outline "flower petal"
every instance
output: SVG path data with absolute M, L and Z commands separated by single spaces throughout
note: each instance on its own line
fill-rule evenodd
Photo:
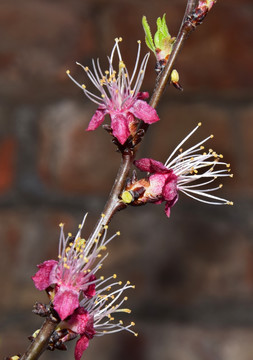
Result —
M 32 278 L 37 289 L 42 290 L 44 290 L 51 285 L 52 285 L 52 282 L 50 280 L 52 271 L 58 263 L 57 261 L 53 260 L 49 260 L 44 262 L 43 263 L 38 265 L 39 270 L 37 272 Z
M 147 92 L 140 92 L 138 93 L 136 98 L 139 100 L 140 98 L 140 100 L 144 100 L 148 98 L 149 98 L 149 93 Z
M 103 108 L 99 107 L 96 111 L 94 115 L 92 117 L 90 121 L 87 129 L 85 130 L 88 131 L 92 131 L 94 130 L 101 125 L 104 120 L 105 114 L 106 114 L 106 110 Z
M 152 173 L 157 173 L 166 174 L 171 172 L 171 170 L 168 170 L 161 162 L 154 160 L 150 158 L 142 158 L 142 159 L 134 161 L 134 165 L 142 171 L 144 171 Z
M 134 116 L 142 120 L 146 123 L 151 124 L 160 120 L 155 109 L 152 107 L 146 102 L 142 100 L 136 100 L 133 105 L 130 109 Z
M 84 351 L 88 348 L 89 342 L 89 338 L 84 335 L 80 337 L 80 338 L 76 343 L 74 355 L 75 356 L 75 360 L 80 360 Z
M 87 289 L 83 291 L 84 296 L 88 297 L 86 298 L 91 298 L 96 294 L 95 287 L 95 282 L 94 284 L 88 285 Z M 94 275 L 92 275 L 90 276 L 88 281 L 90 282 L 96 280 L 96 276 Z
M 174 174 L 172 173 L 168 175 L 162 192 L 164 200 L 168 201 L 172 201 L 176 198 L 177 198 L 178 191 L 177 186 L 177 176 Z M 174 203 L 177 201 L 174 201 L 173 204 L 174 206 Z
M 130 134 L 129 128 L 128 125 L 128 121 L 126 115 L 120 114 L 122 113 L 119 113 L 115 114 L 111 114 L 111 126 L 113 131 L 113 135 L 117 138 L 120 143 L 123 144 L 125 143 Z
M 79 292 L 71 289 L 62 289 L 62 287 L 59 287 L 58 291 L 57 291 L 53 301 L 54 307 L 61 319 L 62 320 L 66 319 L 69 315 L 72 315 L 74 311 L 78 308 L 79 304 Z

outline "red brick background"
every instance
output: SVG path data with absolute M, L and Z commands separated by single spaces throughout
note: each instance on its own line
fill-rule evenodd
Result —
M 167 220 L 162 206 L 149 205 L 141 208 L 130 208 L 114 217 L 110 227 L 110 234 L 120 229 L 122 236 L 110 244 L 110 256 L 104 266 L 106 274 L 116 273 L 124 280 L 130 280 L 136 284 L 136 291 L 129 292 L 130 320 L 135 320 L 139 338 L 123 333 L 94 339 L 83 357 L 88 360 L 136 359 L 141 360 L 252 360 L 253 345 L 253 245 L 252 240 L 253 170 L 253 100 L 253 35 L 252 31 L 253 5 L 252 0 L 220 0 L 203 24 L 188 39 L 176 63 L 184 89 L 182 93 L 169 86 L 158 109 L 161 121 L 151 127 L 141 147 L 139 156 L 151 156 L 163 161 L 182 138 L 200 121 L 204 124 L 195 136 L 196 141 L 213 132 L 215 136 L 210 146 L 223 154 L 225 159 L 232 164 L 234 179 L 225 180 L 221 195 L 234 201 L 234 207 L 214 207 L 195 202 L 182 194 Z M 166 12 L 171 35 L 175 35 L 180 24 L 186 0 L 163 1 L 103 0 L 23 0 L 0 0 L 0 227 L 1 255 L 0 267 L 1 294 L 0 349 L 1 357 L 24 351 L 28 343 L 27 336 L 40 326 L 41 320 L 30 313 L 34 301 L 46 301 L 46 296 L 35 289 L 30 278 L 36 271 L 36 264 L 57 256 L 59 222 L 65 222 L 67 231 L 74 232 L 84 213 L 89 212 L 85 235 L 91 231 L 110 191 L 119 162 L 119 158 L 108 135 L 101 129 L 88 134 L 85 129 L 96 107 L 85 98 L 80 91 L 65 75 L 66 68 L 83 83 L 85 76 L 75 64 L 75 60 L 89 66 L 92 58 L 99 58 L 105 65 L 115 37 L 123 36 L 122 51 L 126 65 L 131 69 L 135 60 L 138 38 L 143 41 L 143 55 L 146 51 L 141 23 L 142 14 L 147 15 L 153 31 L 156 18 Z M 151 91 L 155 82 L 154 60 L 151 56 L 142 90 Z M 44 353 L 43 359 L 73 359 L 73 349 L 67 352 Z

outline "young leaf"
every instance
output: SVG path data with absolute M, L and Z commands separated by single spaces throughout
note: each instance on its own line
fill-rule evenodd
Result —
M 146 16 L 143 16 L 142 19 L 142 23 L 145 34 L 145 41 L 150 50 L 152 50 L 155 54 L 155 47 L 152 36 L 150 28 L 147 21 Z

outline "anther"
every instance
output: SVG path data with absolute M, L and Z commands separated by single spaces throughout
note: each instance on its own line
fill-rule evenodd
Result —
M 101 217 L 104 218 L 105 216 L 104 212 L 103 214 L 102 212 Z
M 66 73 L 68 76 L 70 74 L 70 70 L 67 70 Z
M 108 229 L 108 225 L 104 225 L 104 229 Z
M 87 72 L 89 71 L 89 67 L 87 66 L 83 69 Z
M 214 135 L 212 134 L 211 133 L 210 138 L 214 138 Z
M 200 121 L 198 124 L 199 128 L 202 124 Z
M 63 227 L 64 225 L 65 224 L 61 223 L 60 222 L 59 227 Z
M 120 236 L 120 231 L 117 231 L 116 234 L 118 236 Z
M 138 40 L 137 43 L 140 44 L 141 44 L 141 40 Z
M 82 88 L 85 89 L 86 89 L 86 87 L 83 83 L 82 85 Z
M 135 326 L 135 322 L 131 322 L 131 326 Z
M 117 278 L 117 274 L 113 274 L 113 278 L 116 279 Z

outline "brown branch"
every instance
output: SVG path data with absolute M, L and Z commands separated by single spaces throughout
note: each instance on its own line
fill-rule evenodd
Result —
M 26 351 L 20 359 L 21 360 L 35 360 L 39 358 L 42 353 L 46 350 L 49 340 L 51 336 L 59 322 L 57 319 L 49 317 L 45 321 L 42 326 L 39 333 L 38 334 L 32 342 Z

